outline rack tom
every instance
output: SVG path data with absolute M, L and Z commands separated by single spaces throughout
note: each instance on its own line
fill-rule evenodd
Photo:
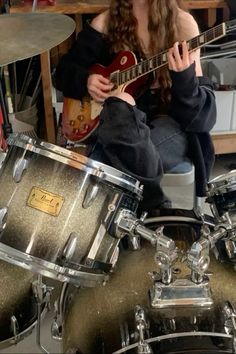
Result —
M 116 235 L 113 226 L 113 222 L 119 208 L 125 208 L 135 212 L 142 194 L 142 190 L 137 180 L 113 168 L 57 146 L 19 134 L 14 134 L 8 138 L 9 149 L 0 172 L 0 183 L 1 187 L 0 202 L 0 258 L 7 261 L 43 275 L 78 285 L 93 286 L 104 282 L 118 258 L 118 245 L 120 240 Z

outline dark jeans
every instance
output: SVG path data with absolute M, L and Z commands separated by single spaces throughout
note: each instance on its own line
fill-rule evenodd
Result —
M 186 159 L 187 147 L 187 139 L 185 133 L 181 130 L 179 125 L 171 117 L 165 116 L 158 117 L 148 125 L 146 123 L 146 114 L 140 110 L 115 97 L 110 97 L 104 104 L 100 117 L 100 124 L 97 131 L 97 143 L 93 152 L 90 157 L 94 159 L 110 165 L 136 178 L 144 185 L 143 200 L 139 206 L 146 211 L 157 208 L 166 200 L 166 198 L 160 186 L 160 181 L 164 173 Z

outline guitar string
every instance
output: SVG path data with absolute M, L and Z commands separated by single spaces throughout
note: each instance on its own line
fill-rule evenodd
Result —
M 125 83 L 128 81 L 146 74 L 156 69 L 167 64 L 167 51 L 164 51 L 156 55 L 151 58 L 144 60 L 128 68 L 118 72 L 112 77 L 114 83 L 114 80 L 118 86 Z M 210 29 L 199 35 L 191 39 L 187 42 L 191 51 L 202 46 L 207 43 L 220 37 L 224 35 L 224 23 Z M 204 42 L 200 44 L 200 39 L 204 36 Z M 116 78 L 113 77 L 116 76 Z

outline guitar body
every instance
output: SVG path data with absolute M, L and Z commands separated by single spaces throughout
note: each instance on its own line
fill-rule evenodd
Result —
M 99 116 L 102 109 L 102 104 L 97 103 L 88 96 L 85 96 L 82 101 L 66 97 L 64 99 L 62 118 L 62 132 L 66 139 L 75 142 L 81 142 L 89 137 L 89 136 L 97 127 L 100 121 Z M 128 69 L 137 64 L 137 60 L 133 52 L 125 51 L 124 52 L 120 52 L 110 66 L 105 67 L 96 63 L 90 70 L 91 73 L 96 73 L 108 78 L 115 73 Z M 148 75 L 143 75 L 137 79 L 131 80 L 125 84 L 117 86 L 111 93 L 111 96 L 121 92 L 126 92 L 135 97 L 137 93 L 147 80 Z
M 115 84 L 114 90 L 111 91 L 111 96 L 121 92 L 126 92 L 135 97 L 140 95 L 140 88 L 144 86 L 150 73 L 168 64 L 168 49 L 157 54 L 138 63 L 134 53 L 127 51 L 120 52 L 110 66 L 106 68 L 98 64 L 94 65 L 91 69 L 91 73 L 96 73 L 108 78 Z M 69 98 L 64 98 L 64 106 L 62 118 L 62 131 L 66 138 L 72 141 L 83 141 L 96 129 L 99 123 L 99 116 L 102 109 L 102 105 L 95 102 L 88 97 L 85 97 L 82 101 Z M 224 36 L 236 28 L 236 20 L 231 20 L 233 21 L 224 22 L 191 39 L 187 42 L 190 53 L 191 52 Z

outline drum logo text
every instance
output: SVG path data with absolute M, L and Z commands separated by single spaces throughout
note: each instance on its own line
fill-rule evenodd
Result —
M 62 196 L 54 194 L 37 187 L 33 187 L 31 190 L 30 194 L 27 201 L 27 205 L 31 207 L 51 215 L 54 216 L 58 216 L 59 214 L 65 199 Z

